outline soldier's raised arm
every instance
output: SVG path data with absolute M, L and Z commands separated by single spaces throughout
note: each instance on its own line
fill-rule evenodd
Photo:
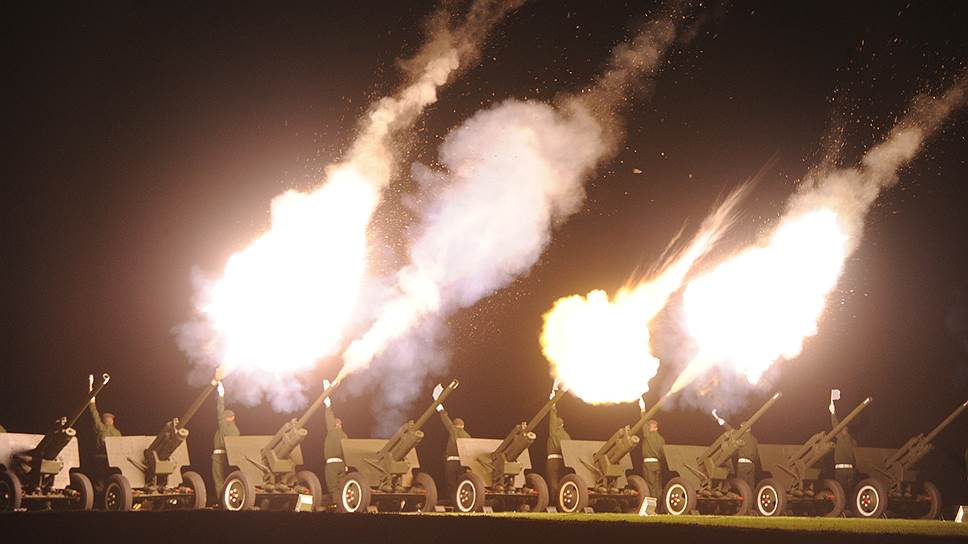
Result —
M 443 424 L 448 432 L 452 437 L 456 437 L 457 431 L 456 427 L 453 422 L 450 418 L 446 410 L 442 409 L 439 412 Z
M 101 433 L 106 432 L 107 426 L 103 422 L 101 418 L 100 414 L 96 406 L 96 401 L 93 397 L 89 404 L 89 410 L 92 416 L 93 420 L 93 426 L 96 432 Z
M 225 418 L 225 403 L 224 398 L 225 392 L 224 387 L 221 381 L 219 381 L 217 387 L 217 418 L 219 431 L 222 431 L 223 435 L 227 434 L 229 425 Z

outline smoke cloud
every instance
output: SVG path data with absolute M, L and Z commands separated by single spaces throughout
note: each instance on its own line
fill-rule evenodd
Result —
M 412 237 L 408 263 L 396 276 L 397 293 L 384 307 L 370 329 L 345 350 L 340 378 L 366 368 L 378 357 L 381 371 L 367 373 L 362 382 L 379 381 L 384 395 L 375 407 L 390 431 L 404 417 L 418 389 L 428 377 L 441 373 L 447 364 L 422 347 L 439 346 L 445 319 L 457 309 L 468 307 L 527 273 L 550 242 L 553 230 L 581 208 L 585 198 L 584 183 L 596 167 L 614 152 L 620 133 L 618 114 L 634 95 L 646 95 L 652 87 L 642 82 L 654 76 L 676 37 L 676 25 L 683 11 L 672 7 L 644 26 L 631 42 L 616 47 L 606 69 L 591 87 L 578 94 L 565 96 L 555 104 L 509 100 L 478 113 L 449 133 L 439 150 L 440 171 L 415 163 L 411 172 L 419 187 L 417 214 L 420 222 Z M 391 353 L 408 353 L 407 362 L 382 363 L 392 357 Z M 397 372 L 384 372 L 384 365 L 391 365 Z M 426 330 L 436 331 L 429 343 Z
M 720 387 L 716 395 L 694 394 L 683 398 L 707 409 L 715 407 L 710 400 L 732 406 L 780 360 L 794 360 L 801 352 L 806 339 L 819 333 L 819 321 L 843 271 L 846 260 L 860 245 L 866 216 L 880 194 L 898 182 L 898 172 L 917 156 L 927 138 L 938 131 L 951 114 L 965 104 L 968 76 L 964 74 L 940 96 L 919 95 L 882 142 L 869 149 L 855 167 L 835 167 L 836 161 L 828 160 L 808 174 L 790 201 L 777 227 L 765 235 L 759 243 L 744 250 L 688 283 L 683 296 L 684 322 L 698 350 L 671 388 L 675 392 L 699 378 L 718 380 Z M 731 378 L 733 374 L 745 377 L 746 384 Z
M 194 382 L 207 381 L 216 365 L 232 373 L 230 392 L 243 402 L 254 403 L 265 397 L 276 410 L 290 411 L 306 404 L 305 386 L 297 377 L 313 368 L 317 362 L 339 351 L 348 321 L 354 316 L 367 267 L 367 228 L 397 165 L 393 137 L 410 128 L 423 109 L 436 102 L 439 89 L 479 59 L 481 45 L 491 29 L 523 0 L 476 0 L 462 17 L 456 17 L 450 1 L 428 19 L 426 41 L 413 58 L 400 63 L 408 77 L 397 92 L 376 102 L 361 121 L 359 132 L 345 160 L 329 167 L 319 187 L 311 192 L 289 191 L 273 200 L 270 229 L 230 258 L 220 279 L 195 278 L 197 316 L 173 330 L 178 344 L 196 367 L 189 376 Z

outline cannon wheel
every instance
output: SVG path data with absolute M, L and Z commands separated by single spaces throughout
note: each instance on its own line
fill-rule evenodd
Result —
M 478 512 L 482 510 L 485 502 L 485 484 L 483 478 L 475 473 L 471 472 L 464 472 L 458 479 L 455 491 L 454 502 L 454 506 L 460 513 Z
M 371 490 L 364 475 L 357 471 L 352 471 L 343 476 L 340 488 L 340 493 L 336 501 L 337 510 L 342 513 L 350 513 L 365 512 L 370 505 L 371 497 Z
M 562 512 L 567 513 L 581 513 L 588 505 L 589 498 L 587 484 L 581 476 L 573 472 L 562 477 L 559 483 L 558 490 L 558 505 Z
M 650 496 L 650 491 L 647 482 L 640 475 L 630 475 L 627 478 L 629 488 L 637 493 L 640 499 L 632 506 L 623 508 L 626 513 L 636 513 L 640 510 L 645 499 Z
M 535 503 L 531 510 L 533 512 L 542 512 L 546 511 L 549 504 L 549 489 L 546 480 L 539 473 L 531 472 L 525 475 L 526 487 L 536 491 L 538 496 Z
M 864 518 L 877 518 L 882 516 L 887 509 L 888 497 L 888 493 L 885 486 L 881 481 L 874 478 L 867 478 L 858 483 L 854 490 L 853 497 L 852 506 L 854 514 Z
M 438 491 L 435 482 L 431 476 L 424 472 L 415 472 L 412 484 L 413 488 L 423 491 L 424 495 L 423 503 L 414 503 L 415 510 L 419 512 L 434 512 L 438 501 Z
M 313 499 L 313 510 L 315 511 L 321 503 L 323 493 L 322 492 L 322 485 L 317 475 L 309 470 L 304 470 L 296 472 L 295 479 L 298 484 L 309 489 Z
M 4 470 L 0 470 L 0 511 L 13 511 L 21 507 L 22 497 L 23 491 L 19 480 L 16 475 L 11 472 Z
M 740 478 L 733 477 L 728 480 L 727 483 L 730 489 L 735 493 L 741 497 L 741 501 L 737 511 L 732 514 L 745 516 L 749 514 L 751 507 L 753 491 L 748 482 Z
M 756 510 L 760 515 L 768 517 L 782 515 L 785 513 L 787 499 L 784 487 L 772 478 L 766 478 L 759 483 L 755 492 L 756 506 Z
M 193 471 L 186 471 L 182 476 L 184 486 L 192 490 L 193 494 L 193 499 L 191 505 L 191 509 L 195 510 L 204 509 L 207 504 L 207 492 L 204 481 L 200 475 Z
M 939 513 L 941 508 L 941 494 L 937 487 L 931 481 L 925 481 L 923 484 L 923 496 L 927 498 L 930 503 L 929 511 L 920 518 L 922 519 L 937 519 Z
M 71 472 L 69 489 L 76 491 L 79 495 L 77 499 L 71 503 L 70 508 L 74 510 L 88 511 L 92 510 L 94 501 L 94 495 L 93 486 L 90 479 L 85 475 L 79 472 Z
M 688 514 L 697 508 L 697 499 L 696 490 L 693 484 L 687 479 L 680 477 L 675 477 L 670 480 L 666 486 L 663 496 L 663 505 L 667 514 L 674 515 L 681 515 Z
M 110 475 L 105 483 L 104 498 L 104 509 L 108 511 L 113 511 L 126 512 L 131 510 L 133 502 L 133 492 L 129 480 L 121 474 L 116 473 Z
M 256 490 L 254 484 L 244 472 L 237 470 L 229 474 L 221 491 L 221 505 L 225 510 L 234 511 L 253 510 L 256 500 Z
M 820 491 L 829 493 L 832 506 L 830 510 L 822 515 L 825 517 L 839 517 L 842 513 L 846 504 L 846 493 L 842 486 L 838 481 L 831 479 L 824 479 L 819 482 Z

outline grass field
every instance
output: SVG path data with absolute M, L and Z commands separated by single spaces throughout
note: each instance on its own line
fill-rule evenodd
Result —
M 968 538 L 968 524 L 957 524 L 952 522 L 938 521 L 886 519 L 782 517 L 771 518 L 744 516 L 645 516 L 614 514 L 532 514 L 503 513 L 489 515 L 497 517 L 536 519 L 558 522 L 618 522 L 669 525 L 681 525 L 779 530 L 801 532 L 824 532 L 870 534 L 919 535 L 933 536 L 959 536 Z

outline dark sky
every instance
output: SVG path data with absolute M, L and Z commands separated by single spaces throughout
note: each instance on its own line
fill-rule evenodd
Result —
M 180 4 L 146 8 L 119 3 L 43 9 L 6 18 L 6 174 L 3 186 L 3 323 L 0 422 L 12 430 L 37 430 L 81 401 L 88 372 L 110 371 L 115 379 L 101 397 L 101 407 L 120 413 L 119 428 L 130 434 L 149 434 L 185 408 L 195 394 L 185 382 L 189 365 L 174 343 L 170 328 L 191 316 L 191 269 L 214 272 L 267 225 L 269 199 L 288 188 L 312 188 L 325 165 L 339 158 L 369 100 L 393 90 L 399 79 L 394 63 L 420 43 L 420 21 L 433 7 L 430 2 L 316 3 L 301 5 Z M 626 116 L 627 139 L 623 151 L 589 180 L 587 204 L 557 235 L 532 274 L 452 320 L 453 374 L 464 382 L 448 406 L 476 436 L 500 436 L 539 406 L 550 384 L 537 341 L 542 315 L 559 296 L 621 286 L 638 268 L 650 265 L 681 226 L 696 224 L 717 197 L 769 164 L 725 249 L 736 249 L 774 222 L 796 182 L 820 158 L 822 140 L 832 126 L 846 127 L 848 163 L 883 135 L 916 91 L 944 86 L 966 62 L 968 7 L 962 2 L 736 3 L 708 23 L 689 47 L 673 51 L 650 100 L 636 102 Z M 825 409 L 829 387 L 841 387 L 849 404 L 871 394 L 876 399 L 855 433 L 863 444 L 893 446 L 937 423 L 968 391 L 967 118 L 961 111 L 932 140 L 870 214 L 864 241 L 845 272 L 819 330 L 798 359 L 784 364 L 775 386 L 787 395 L 757 427 L 761 442 L 800 442 L 829 423 Z M 603 66 L 608 53 L 653 7 L 647 2 L 545 1 L 534 1 L 507 19 L 488 42 L 482 64 L 449 87 L 417 125 L 406 160 L 432 161 L 439 139 L 473 112 L 507 98 L 550 99 L 586 84 Z M 636 416 L 633 407 L 592 408 L 568 398 L 561 409 L 575 438 L 600 438 Z M 960 458 L 968 435 L 967 416 L 941 437 L 930 468 L 948 493 L 966 493 Z M 663 415 L 663 432 L 669 442 L 709 443 L 718 431 L 707 415 L 680 408 Z M 373 424 L 368 398 L 337 404 L 351 436 L 365 436 Z M 247 433 L 272 433 L 285 417 L 264 406 L 239 410 L 240 427 Z M 214 417 L 202 416 L 192 424 L 191 454 L 206 475 Z M 400 227 L 397 196 L 411 185 L 403 169 L 376 224 L 387 232 Z M 444 432 L 433 422 L 421 451 L 434 474 Z M 304 450 L 321 472 L 322 419 L 318 419 Z M 319 375 L 333 375 L 334 362 L 327 362 Z M 85 418 L 81 443 L 91 439 Z

